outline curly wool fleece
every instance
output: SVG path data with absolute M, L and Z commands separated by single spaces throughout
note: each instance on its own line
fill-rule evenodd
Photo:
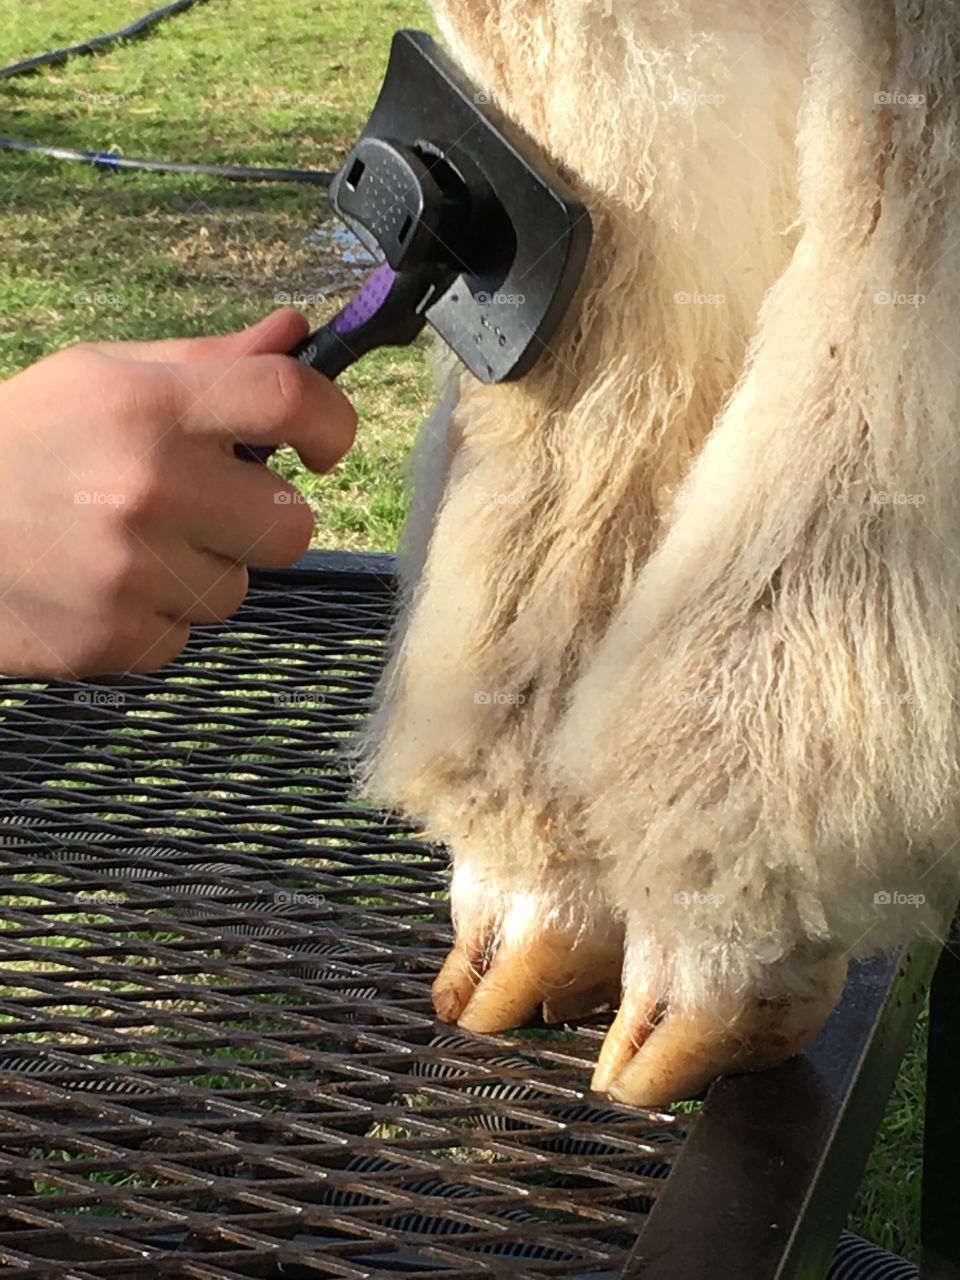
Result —
M 379 798 L 416 816 L 452 850 L 454 913 L 461 929 L 484 917 L 519 935 L 552 921 L 582 929 L 627 926 L 627 963 L 692 1003 L 753 987 L 795 954 L 867 953 L 908 938 L 957 887 L 960 636 L 960 365 L 956 319 L 960 312 L 960 9 L 905 0 L 810 0 L 772 13 L 768 0 L 435 0 L 442 31 L 470 75 L 548 152 L 590 207 L 596 235 L 585 285 L 551 351 L 522 383 L 492 388 L 455 376 L 420 439 L 404 554 L 405 610 L 366 745 L 365 782 Z

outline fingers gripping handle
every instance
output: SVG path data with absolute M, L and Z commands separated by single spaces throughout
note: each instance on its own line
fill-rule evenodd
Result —
M 353 300 L 328 323 L 310 335 L 290 351 L 291 357 L 333 380 L 369 351 L 382 346 L 410 344 L 427 323 L 423 312 L 440 287 L 434 273 L 411 272 L 399 275 L 386 263 L 373 273 Z M 236 455 L 246 461 L 266 462 L 278 446 L 251 446 L 239 444 L 234 447 Z
M 339 335 L 334 327 L 336 320 L 313 332 L 288 353 L 299 361 L 321 373 L 333 381 L 363 353 L 358 352 Z M 277 449 L 278 445 L 254 446 L 237 443 L 234 448 L 236 456 L 245 461 L 266 463 Z
M 300 362 L 321 373 L 333 381 L 364 353 L 357 350 L 355 345 L 345 340 L 335 327 L 334 321 L 315 331 L 290 351 L 290 355 Z

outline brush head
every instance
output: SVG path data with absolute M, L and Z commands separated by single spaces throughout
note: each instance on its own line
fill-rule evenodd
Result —
M 517 379 L 530 370 L 549 343 L 581 280 L 593 234 L 587 210 L 529 140 L 499 113 L 427 33 L 404 29 L 394 37 L 386 78 L 369 121 L 330 188 L 333 206 L 366 246 L 386 259 L 395 272 L 436 267 L 436 287 L 423 300 L 423 315 L 476 377 L 489 384 Z

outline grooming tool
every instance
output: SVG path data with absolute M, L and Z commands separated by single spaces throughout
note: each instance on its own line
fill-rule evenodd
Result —
M 330 197 L 336 212 L 382 263 L 339 314 L 296 346 L 290 355 L 333 379 L 372 349 L 411 343 L 429 322 L 477 379 L 487 383 L 511 382 L 527 373 L 547 347 L 581 280 L 593 234 L 587 209 L 515 125 L 506 119 L 427 33 L 403 29 L 394 36 L 385 82 L 366 127 L 331 184 Z M 274 450 L 240 445 L 238 455 L 263 462 Z

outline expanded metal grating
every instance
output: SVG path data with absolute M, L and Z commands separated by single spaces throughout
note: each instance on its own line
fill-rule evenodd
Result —
M 441 1025 L 432 1016 L 428 989 L 451 939 L 445 897 L 446 859 L 406 825 L 354 801 L 337 753 L 364 712 L 381 665 L 392 612 L 390 585 L 374 576 L 305 572 L 258 576 L 247 605 L 227 627 L 197 629 L 185 655 L 160 675 L 81 685 L 0 682 L 0 863 L 3 927 L 0 937 L 0 1277 L 188 1277 L 216 1280 L 238 1277 L 532 1276 L 618 1276 L 683 1140 L 684 1118 L 617 1107 L 585 1093 L 604 1027 L 598 1024 L 479 1038 Z

